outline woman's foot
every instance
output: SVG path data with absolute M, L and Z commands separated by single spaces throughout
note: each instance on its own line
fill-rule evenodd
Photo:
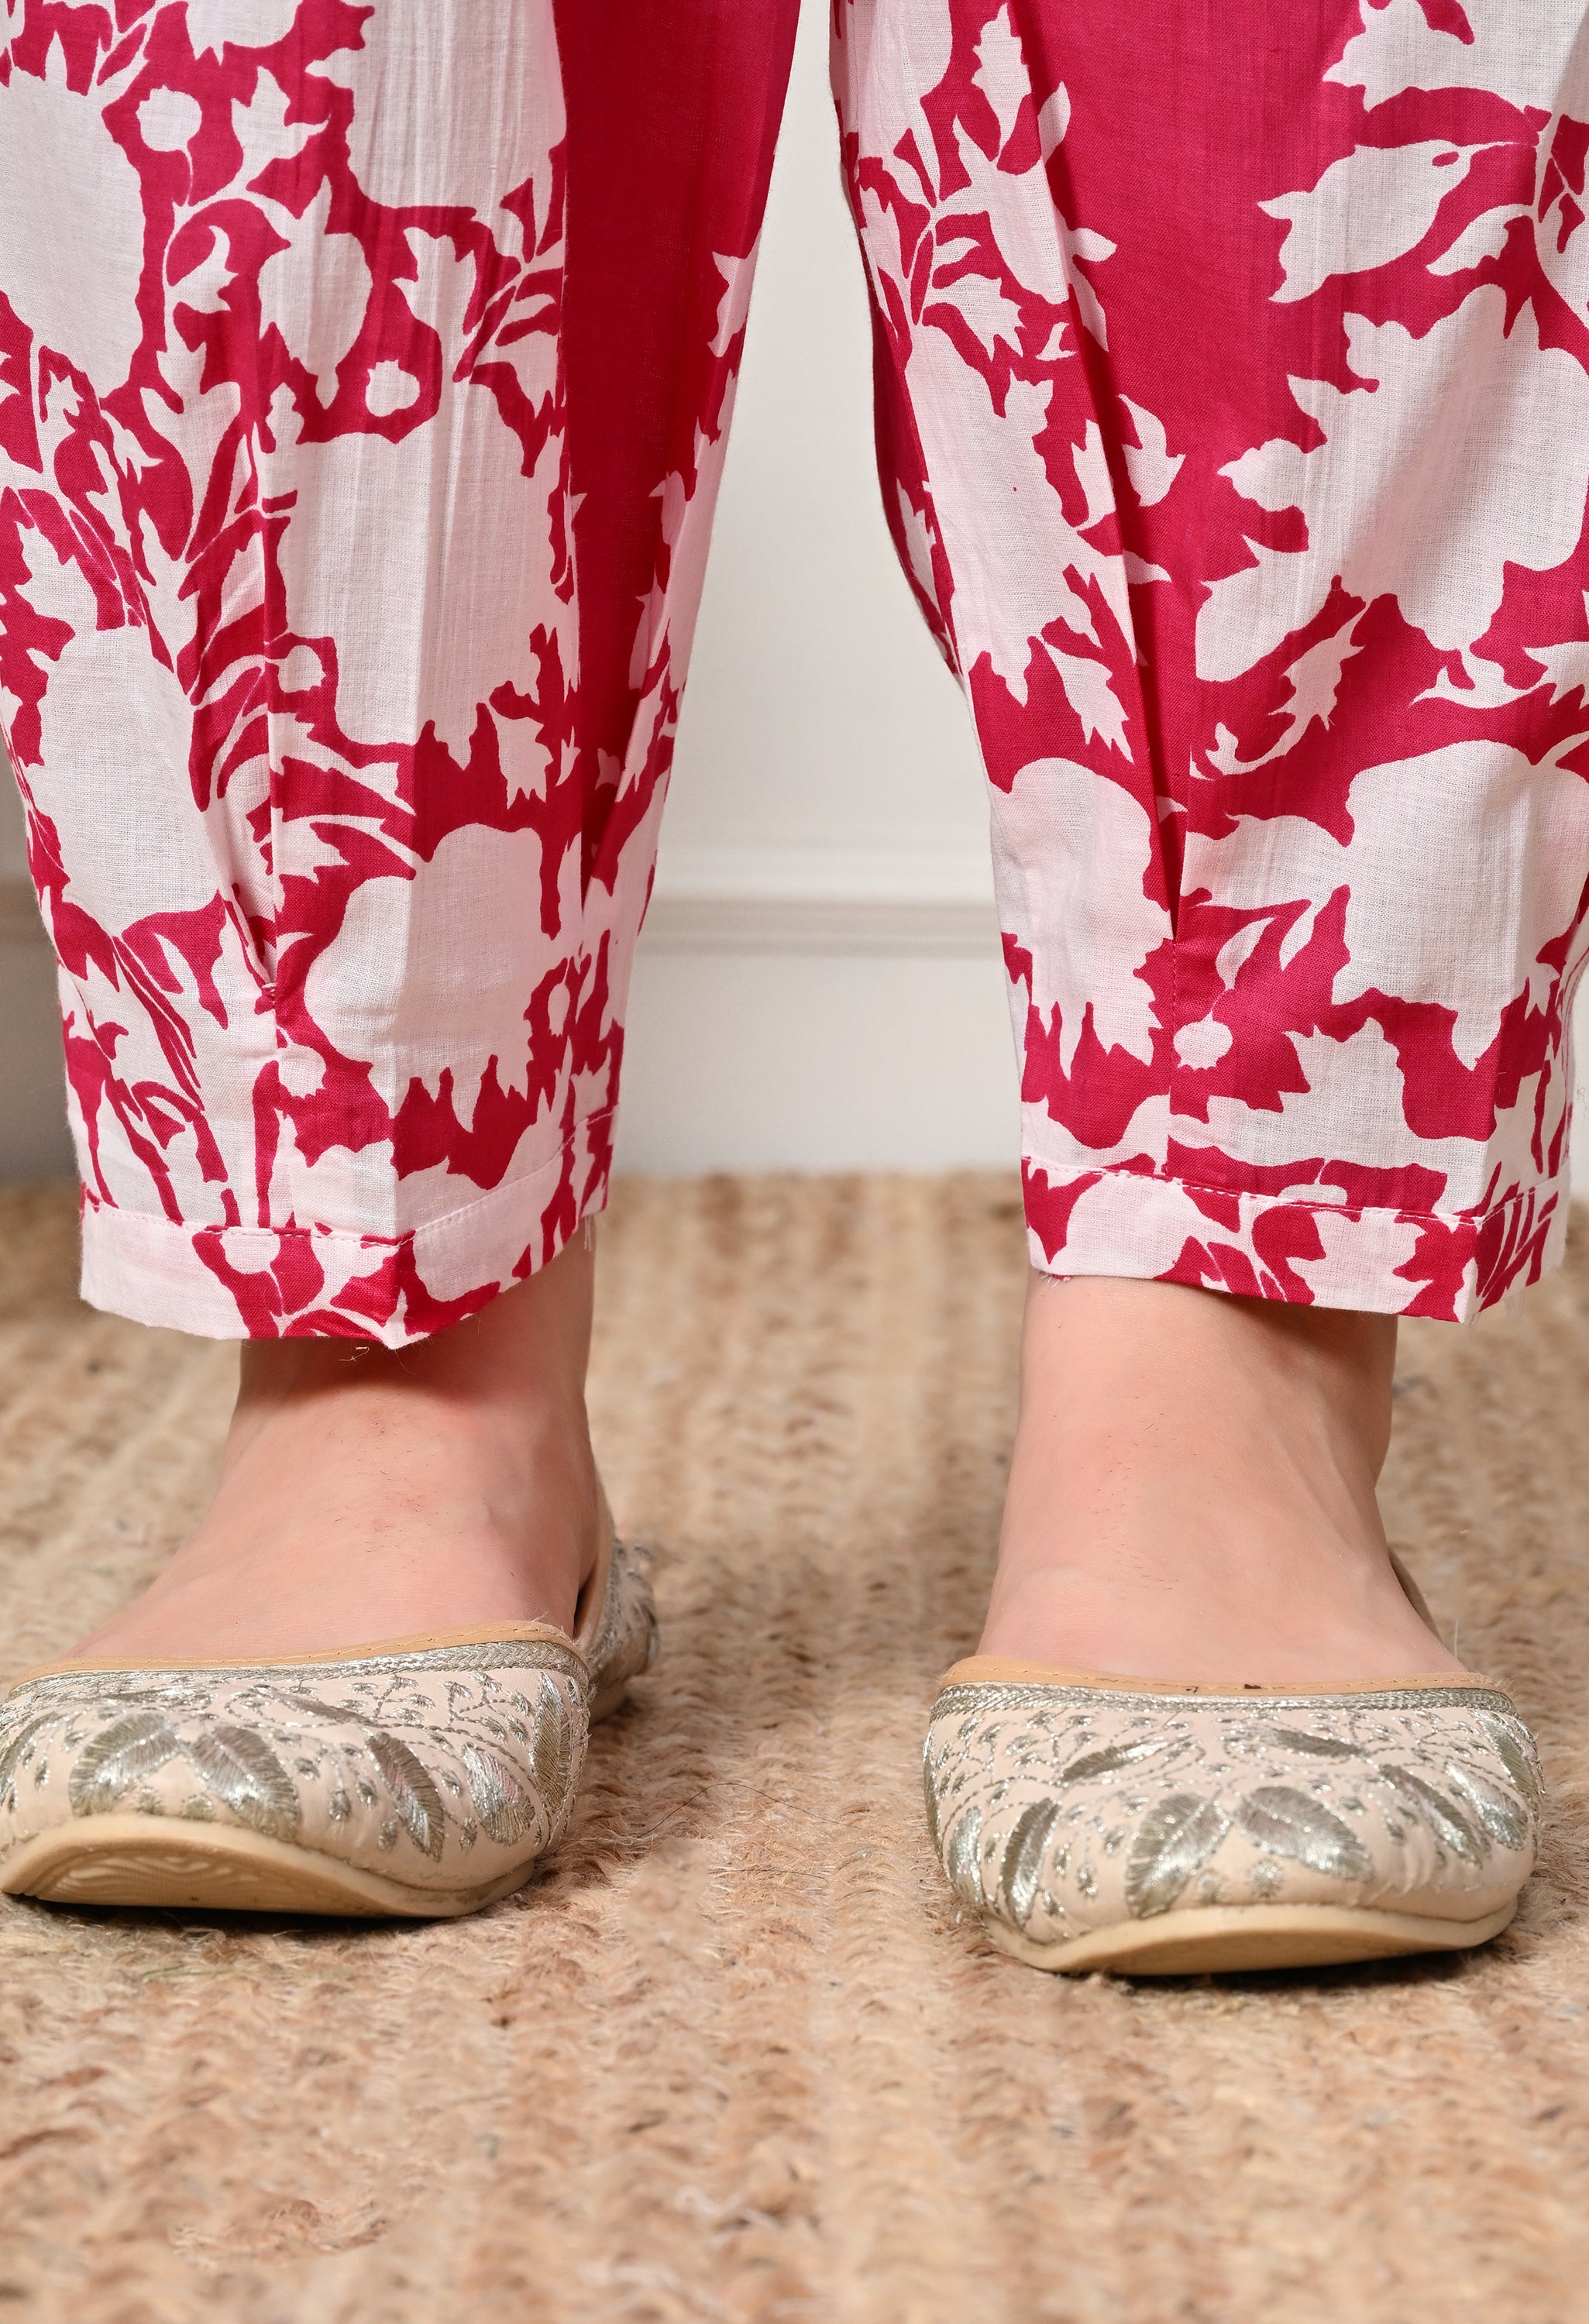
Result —
M 1412 1608 L 1391 1567 L 1374 1486 L 1390 1442 L 1396 1321 L 1390 1317 L 1260 1301 L 1154 1281 L 1032 1277 L 1022 1342 L 1021 1408 L 993 1598 L 979 1652 L 1070 1669 L 1191 1682 L 1295 1683 L 1393 1677 L 1461 1668 Z
M 195 1533 L 147 1591 L 76 1649 L 99 1657 L 233 1661 L 338 1647 L 501 1620 L 542 1620 L 570 1630 L 580 1585 L 594 1569 L 608 1520 L 591 1452 L 584 1400 L 595 1259 L 581 1236 L 538 1275 L 503 1295 L 475 1318 L 400 1351 L 326 1338 L 254 1342 L 242 1347 L 240 1388 L 214 1501 Z

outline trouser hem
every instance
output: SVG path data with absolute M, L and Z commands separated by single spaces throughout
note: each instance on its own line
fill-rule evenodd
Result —
M 460 1321 L 555 1258 L 587 1218 L 605 1207 L 610 1171 L 612 1109 L 583 1120 L 546 1161 L 434 1221 L 393 1237 L 294 1221 L 278 1228 L 189 1224 L 117 1208 L 87 1189 L 83 1194 L 81 1295 L 90 1305 L 138 1322 L 208 1338 L 346 1337 L 402 1347 Z
M 1261 1194 L 1224 1191 L 1178 1178 L 1115 1168 L 1054 1166 L 1027 1161 L 1023 1172 L 1030 1250 L 1034 1268 L 1053 1276 L 1109 1276 L 1178 1282 L 1282 1302 L 1463 1321 L 1539 1278 L 1560 1262 L 1567 1232 L 1568 1189 L 1565 1176 L 1528 1186 L 1476 1213 L 1443 1213 L 1317 1202 L 1298 1190 Z

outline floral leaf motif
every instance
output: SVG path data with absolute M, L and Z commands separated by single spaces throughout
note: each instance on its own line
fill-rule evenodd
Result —
M 1090 1780 L 1109 1774 L 1178 1748 L 1176 1744 L 1162 1737 L 1149 1737 L 1114 1745 L 1083 1756 L 1074 1760 L 1061 1771 L 1059 1780 L 1067 1783 Z
M 1257 1739 L 1271 1747 L 1311 1756 L 1333 1757 L 1351 1757 L 1356 1755 L 1356 1746 L 1338 1739 L 1275 1724 L 1257 1728 L 1253 1732 Z
M 956 1894 L 963 1904 L 980 1914 L 985 1904 L 980 1876 L 981 1815 L 975 1804 L 968 1808 L 951 1833 L 944 1858 L 946 1871 Z
M 57 1714 L 51 1711 L 46 1711 L 23 1720 L 0 1748 L 0 1802 L 6 1798 L 24 1755 L 40 1730 L 50 1725 Z
M 410 1748 L 384 1730 L 372 1729 L 367 1738 L 370 1751 L 385 1782 L 405 1828 L 416 1846 L 433 1861 L 440 1860 L 445 1840 L 445 1812 L 433 1779 Z
M 274 1840 L 291 1842 L 296 1836 L 300 1811 L 298 1788 L 267 1741 L 254 1730 L 236 1724 L 203 1729 L 184 1746 L 184 1753 L 209 1791 L 250 1828 Z
M 1062 1812 L 1059 1802 L 1041 1800 L 1030 1803 L 1017 1820 L 1004 1848 L 997 1887 L 1018 1926 L 1024 1930 L 1030 1917 L 1037 1894 L 1039 1877 L 1047 1844 Z
M 1362 1838 L 1322 1803 L 1288 1785 L 1261 1786 L 1242 1802 L 1236 1814 L 1246 1835 L 1268 1852 L 1298 1862 L 1325 1875 L 1345 1881 L 1362 1881 L 1372 1877 L 1372 1859 Z
M 317 1698 L 293 1690 L 282 1689 L 277 1691 L 276 1699 L 301 1715 L 334 1723 L 357 1722 L 359 1714 L 348 1710 L 324 1702 Z
M 555 1685 L 542 1688 L 531 1748 L 531 1772 L 552 1821 L 556 1821 L 565 1802 L 572 1765 L 572 1749 L 561 1699 Z
M 516 1844 L 536 1823 L 535 1805 L 511 1768 L 494 1755 L 471 1743 L 463 1745 L 460 1759 L 479 1824 L 494 1840 L 504 1846 Z
M 69 1796 L 73 1814 L 87 1815 L 107 1812 L 146 1775 L 166 1764 L 180 1748 L 179 1738 L 165 1718 L 154 1711 L 143 1711 L 118 1719 L 85 1746 L 73 1766 L 69 1780 Z
M 1539 1803 L 1540 1781 L 1530 1755 L 1519 1741 L 1514 1732 L 1499 1719 L 1480 1714 L 1480 1723 L 1494 1748 L 1507 1773 L 1530 1808 L 1537 1808 Z
M 934 1762 L 929 1749 L 923 1754 L 922 1773 L 924 1799 L 928 1831 L 935 1852 L 941 1853 L 942 1845 L 938 1803 L 936 1787 Z
M 1490 1847 L 1487 1835 L 1474 1829 L 1455 1803 L 1420 1777 L 1400 1766 L 1381 1763 L 1378 1773 L 1419 1812 L 1437 1839 L 1465 1860 L 1477 1865 Z
M 1231 1818 L 1213 1802 L 1192 1794 L 1174 1794 L 1157 1803 L 1140 1825 L 1128 1858 L 1124 1885 L 1127 1907 L 1134 1917 L 1148 1917 L 1169 1909 L 1193 1876 L 1209 1861 L 1230 1830 Z
M 1525 1808 L 1501 1786 L 1475 1769 L 1448 1760 L 1445 1771 L 1447 1780 L 1491 1838 L 1510 1849 L 1520 1850 L 1527 1847 L 1530 1834 L 1529 1818 Z

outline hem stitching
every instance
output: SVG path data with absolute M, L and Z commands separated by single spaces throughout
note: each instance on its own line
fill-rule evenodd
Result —
M 1520 1190 L 1480 1211 L 1449 1213 L 1375 1204 L 1353 1204 L 1311 1199 L 1292 1190 L 1274 1191 L 1225 1187 L 1178 1174 L 1132 1171 L 1120 1163 L 1090 1165 L 1083 1163 L 1058 1164 L 1058 1180 L 1045 1163 L 1028 1160 L 1026 1167 L 1040 1169 L 1050 1184 L 1079 1176 L 1109 1177 L 1143 1185 L 1204 1193 L 1224 1199 L 1324 1212 L 1351 1219 L 1380 1218 L 1421 1222 L 1444 1229 L 1478 1227 L 1521 1202 L 1558 1191 L 1565 1182 L 1565 1172 Z

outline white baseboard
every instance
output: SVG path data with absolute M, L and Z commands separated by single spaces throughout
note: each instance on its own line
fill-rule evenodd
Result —
M 986 852 L 671 848 L 664 841 L 651 903 L 638 950 L 627 1024 L 617 1165 L 631 1171 L 928 1169 L 1014 1166 L 1020 1149 L 1016 1077 Z
M 935 1170 L 960 1167 L 1014 1167 L 1019 1155 L 1017 1076 L 1002 968 L 991 944 L 984 955 L 840 951 L 837 947 L 651 949 L 642 941 L 627 1013 L 617 1159 L 621 1169 L 670 1175 L 706 1170 Z
M 862 850 L 668 848 L 665 842 L 641 945 L 650 952 L 984 957 L 998 945 L 991 873 L 985 851 L 892 853 Z

